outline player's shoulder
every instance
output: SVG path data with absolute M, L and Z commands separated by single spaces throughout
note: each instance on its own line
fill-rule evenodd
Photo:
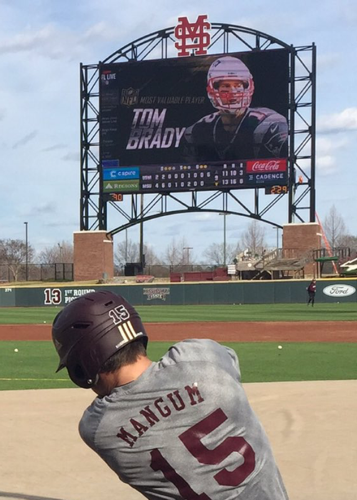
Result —
M 286 122 L 286 118 L 282 115 L 274 110 L 270 108 L 264 107 L 256 107 L 254 108 L 249 108 L 247 115 L 248 118 L 257 120 L 258 122 L 262 122 L 268 119 L 270 121 Z
M 204 116 L 196 122 L 193 126 L 198 125 L 211 124 L 209 123 L 215 122 L 216 119 L 220 117 L 220 113 L 218 112 L 214 112 L 210 114 Z
M 225 363 L 230 359 L 235 358 L 235 353 L 228 348 L 211 339 L 188 339 L 177 343 L 170 347 L 166 354 L 161 361 L 164 364 L 174 364 L 184 362 L 206 362 L 220 364 L 221 362 Z
M 98 428 L 104 416 L 106 403 L 97 396 L 92 402 L 86 409 L 83 414 L 81 418 L 78 426 L 78 430 L 81 437 L 86 444 L 92 448 L 94 448 L 95 436 Z
M 188 141 L 189 141 L 192 136 L 199 134 L 207 130 L 210 130 L 215 122 L 216 122 L 220 115 L 217 111 L 208 115 L 203 116 L 203 117 L 194 123 L 190 126 L 187 127 L 185 131 L 185 135 Z

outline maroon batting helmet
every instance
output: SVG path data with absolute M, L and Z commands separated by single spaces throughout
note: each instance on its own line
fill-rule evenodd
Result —
M 83 388 L 90 388 L 98 382 L 98 374 L 102 365 L 114 354 L 131 342 L 140 339 L 146 348 L 148 339 L 145 329 L 137 312 L 123 297 L 108 291 L 96 291 L 84 295 L 74 300 L 64 307 L 62 311 L 55 317 L 52 328 L 52 338 L 60 360 L 57 372 L 66 367 L 71 379 L 75 384 Z

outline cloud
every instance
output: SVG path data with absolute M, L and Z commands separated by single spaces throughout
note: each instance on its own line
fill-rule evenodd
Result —
M 40 48 L 42 49 L 52 38 L 54 34 L 54 30 L 52 26 L 48 25 L 38 31 L 29 31 L 18 34 L 4 41 L 0 42 L 0 54 L 12 54 L 22 52 L 28 52 Z
M 351 26 L 356 26 L 357 24 L 357 8 L 355 0 L 344 0 L 346 1 L 340 3 L 339 8 L 339 15 L 342 20 L 344 24 Z
M 50 214 L 54 214 L 57 212 L 57 208 L 55 204 L 52 202 L 45 202 L 47 203 L 42 203 L 38 205 L 34 206 L 32 206 L 27 214 L 28 216 L 32 216 L 43 215 L 47 216 Z
M 72 228 L 72 231 L 76 231 L 79 230 L 78 225 L 78 221 L 73 217 L 72 221 L 69 219 L 65 221 L 57 221 L 45 222 L 44 225 L 45 227 L 52 228 L 58 227 L 59 228 Z
M 38 134 L 37 130 L 34 131 L 28 134 L 19 140 L 14 144 L 12 148 L 15 149 L 17 149 L 25 145 L 34 139 L 37 135 Z
M 74 153 L 68 153 L 61 158 L 64 161 L 79 161 L 80 159 L 80 154 L 76 152 L 72 152 Z
M 330 76 L 331 69 L 341 65 L 341 57 L 339 53 L 337 52 L 329 52 L 321 54 L 318 58 L 317 63 L 318 72 L 320 75 L 322 71 L 326 74 L 324 75 Z
M 316 143 L 316 166 L 319 171 L 320 175 L 330 175 L 338 171 L 340 167 L 340 162 L 338 162 L 336 158 L 340 151 L 346 148 L 349 142 L 346 138 L 342 138 L 338 139 L 334 138 L 333 140 L 325 137 L 318 137 Z
M 64 144 L 56 144 L 51 146 L 50 146 L 41 150 L 43 152 L 49 152 L 58 150 L 63 149 L 66 147 Z
M 324 115 L 320 117 L 317 121 L 317 132 L 326 134 L 340 132 L 353 131 L 357 130 L 357 107 L 349 107 L 338 113 L 334 113 L 329 115 Z
M 200 222 L 208 220 L 213 220 L 217 219 L 217 213 L 206 212 L 202 212 L 194 215 L 193 220 L 195 222 Z
M 50 59 L 56 60 L 60 59 L 69 60 L 78 60 L 84 52 L 90 51 L 92 46 L 114 39 L 114 30 L 109 30 L 103 22 L 91 25 L 85 32 L 78 32 L 68 27 L 65 28 L 59 27 L 54 24 L 48 24 L 40 29 L 36 30 L 31 30 L 27 29 L 14 35 L 9 35 L 4 39 L 0 40 L 0 55 L 8 55 L 34 53 Z
M 326 155 L 317 158 L 317 167 L 323 174 L 324 175 L 329 175 L 333 174 L 337 171 L 337 167 L 336 158 L 331 155 Z
M 171 237 L 176 238 L 180 237 L 181 232 L 183 227 L 183 224 L 179 224 L 175 225 L 171 225 L 165 228 L 165 230 L 161 233 L 166 237 Z

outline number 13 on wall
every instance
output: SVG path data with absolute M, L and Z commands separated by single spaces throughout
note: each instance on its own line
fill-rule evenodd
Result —
M 253 472 L 255 465 L 255 454 L 252 448 L 243 437 L 235 436 L 228 437 L 214 449 L 208 449 L 201 441 L 202 438 L 208 435 L 224 423 L 228 418 L 221 409 L 217 409 L 210 415 L 180 435 L 179 438 L 187 449 L 197 460 L 200 464 L 207 465 L 218 465 L 232 453 L 237 452 L 244 458 L 244 462 L 231 471 L 224 468 L 213 476 L 218 485 L 234 487 L 238 486 Z M 197 494 L 186 481 L 185 479 L 181 477 L 163 456 L 159 450 L 156 449 L 151 452 L 151 468 L 155 471 L 161 471 L 164 475 L 166 479 L 175 485 L 183 499 L 188 500 L 212 500 L 205 493 Z

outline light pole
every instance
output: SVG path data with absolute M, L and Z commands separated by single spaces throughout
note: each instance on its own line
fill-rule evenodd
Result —
M 62 247 L 60 243 L 58 243 L 59 251 L 59 258 L 61 264 L 63 259 L 62 256 Z
M 26 281 L 28 281 L 28 222 L 24 222 L 25 226 L 25 240 L 26 264 L 25 271 L 26 277 Z
M 223 227 L 223 265 L 226 266 L 226 244 L 226 219 L 227 213 L 223 212 L 223 213 L 218 214 L 223 216 L 223 222 L 224 220 Z
M 273 226 L 273 229 L 276 229 L 276 251 L 278 257 L 279 245 L 279 227 L 277 226 Z
M 143 214 L 144 206 L 144 194 L 141 194 L 141 212 L 140 233 L 140 242 L 139 246 L 140 260 L 141 271 L 143 272 L 143 270 L 145 266 L 144 245 L 144 229 L 143 220 L 142 220 L 144 216 Z
M 187 264 L 188 266 L 190 261 L 189 258 L 189 253 L 192 248 L 193 250 L 193 247 L 183 247 L 184 250 L 187 250 Z

